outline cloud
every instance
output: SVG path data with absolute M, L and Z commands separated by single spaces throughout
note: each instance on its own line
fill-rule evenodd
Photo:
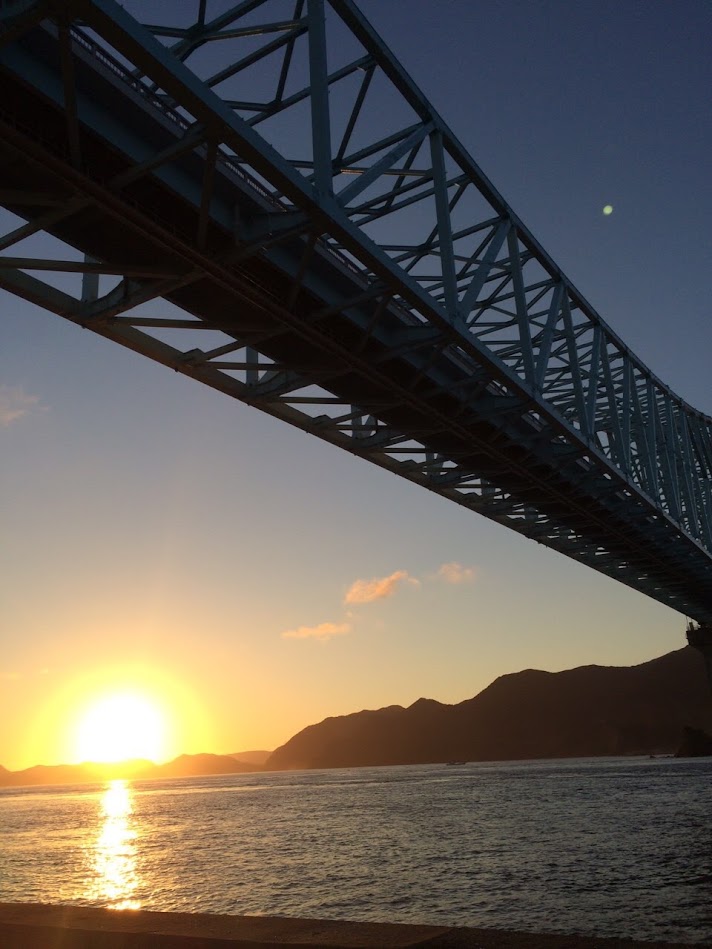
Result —
M 455 584 L 470 583 L 474 581 L 476 573 L 474 568 L 465 566 L 457 562 L 450 562 L 441 565 L 436 573 L 436 577 L 449 584 Z
M 404 570 L 399 570 L 386 577 L 367 580 L 359 579 L 354 582 L 346 593 L 344 600 L 344 604 L 358 604 L 369 603 L 393 595 L 400 583 L 404 582 L 416 586 L 420 586 L 420 581 L 412 577 Z
M 0 427 L 7 427 L 31 411 L 39 402 L 39 397 L 27 394 L 21 386 L 0 385 Z
M 281 634 L 284 639 L 317 639 L 321 641 L 326 641 L 334 636 L 346 634 L 351 631 L 351 623 L 339 623 L 325 622 L 313 627 L 303 626 L 285 631 Z

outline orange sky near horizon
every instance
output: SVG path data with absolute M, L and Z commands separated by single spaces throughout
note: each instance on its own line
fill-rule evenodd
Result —
M 515 631 L 498 630 L 511 642 L 488 642 L 485 628 L 460 651 L 466 655 L 457 675 L 447 656 L 427 663 L 430 646 L 416 631 L 408 647 L 421 668 L 417 675 L 397 675 L 398 663 L 413 670 L 399 645 L 389 649 L 383 638 L 396 628 L 413 629 L 418 608 L 435 624 L 437 614 L 446 622 L 456 600 L 473 600 L 483 579 L 475 570 L 452 561 L 420 579 L 403 571 L 354 581 L 343 597 L 346 608 L 344 621 L 286 628 L 260 657 L 238 640 L 226 645 L 213 642 L 207 654 L 199 647 L 200 637 L 180 636 L 182 661 L 161 657 L 162 636 L 154 634 L 141 662 L 127 663 L 120 651 L 105 644 L 100 666 L 100 648 L 95 642 L 91 653 L 79 637 L 65 643 L 49 666 L 5 677 L 0 695 L 0 712 L 6 724 L 0 736 L 0 764 L 14 771 L 40 764 L 67 764 L 145 757 L 160 764 L 181 754 L 228 753 L 258 749 L 273 750 L 302 728 L 328 717 L 391 704 L 408 705 L 423 696 L 451 703 L 471 698 L 500 674 L 532 666 L 553 671 L 581 664 L 576 643 L 553 636 L 522 648 Z M 612 624 L 605 634 L 610 664 L 632 665 L 682 646 L 682 629 L 674 622 L 660 623 L 661 607 L 647 599 L 637 604 L 639 613 L 648 614 L 650 635 L 646 646 L 622 640 L 618 634 L 639 597 L 607 578 L 596 577 L 612 602 L 598 613 Z M 497 668 L 497 645 L 512 651 L 504 668 Z

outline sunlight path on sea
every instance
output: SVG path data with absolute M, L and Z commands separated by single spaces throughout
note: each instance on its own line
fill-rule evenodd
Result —
M 712 827 L 709 792 L 712 760 L 618 758 L 422 766 L 219 776 L 90 786 L 0 789 L 0 901 L 109 906 L 113 908 L 470 926 L 708 944 L 712 928 Z
M 91 842 L 94 874 L 90 878 L 85 892 L 78 895 L 90 901 L 116 909 L 140 909 L 141 903 L 135 896 L 140 883 L 137 871 L 136 850 L 138 833 L 132 821 L 133 809 L 133 791 L 125 780 L 110 781 L 100 800 L 101 813 L 98 836 Z

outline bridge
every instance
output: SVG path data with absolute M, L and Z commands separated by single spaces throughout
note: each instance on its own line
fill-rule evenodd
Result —
M 139 22 L 113 0 L 0 0 L 0 203 L 11 223 L 0 235 L 0 287 L 79 325 L 349 451 L 647 594 L 707 627 L 712 623 L 712 420 L 682 401 L 640 361 L 572 284 L 504 200 L 351 0 L 244 0 L 211 19 L 205 0 L 174 5 L 169 23 Z

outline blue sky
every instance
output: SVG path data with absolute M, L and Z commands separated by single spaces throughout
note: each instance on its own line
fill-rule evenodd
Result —
M 180 750 L 233 751 L 248 747 L 275 747 L 300 728 L 325 716 L 429 697 L 452 703 L 472 696 L 498 675 L 530 666 L 554 670 L 590 663 L 632 665 L 683 645 L 683 618 L 649 599 L 433 495 L 29 305 L 0 293 L 0 517 L 4 539 L 0 577 L 0 714 L 9 725 L 0 736 L 0 762 L 13 768 L 62 757 L 68 695 L 151 677 L 201 715 L 201 729 L 186 737 Z M 601 315 L 660 377 L 697 408 L 712 414 L 709 361 L 712 335 L 706 279 L 710 271 L 712 199 L 708 168 L 712 146 L 710 36 L 712 9 L 707 2 L 503 2 L 360 0 L 361 8 L 510 204 Z M 345 603 L 353 583 L 395 576 L 389 596 Z M 341 630 L 328 639 L 284 637 L 284 633 L 328 623 Z

